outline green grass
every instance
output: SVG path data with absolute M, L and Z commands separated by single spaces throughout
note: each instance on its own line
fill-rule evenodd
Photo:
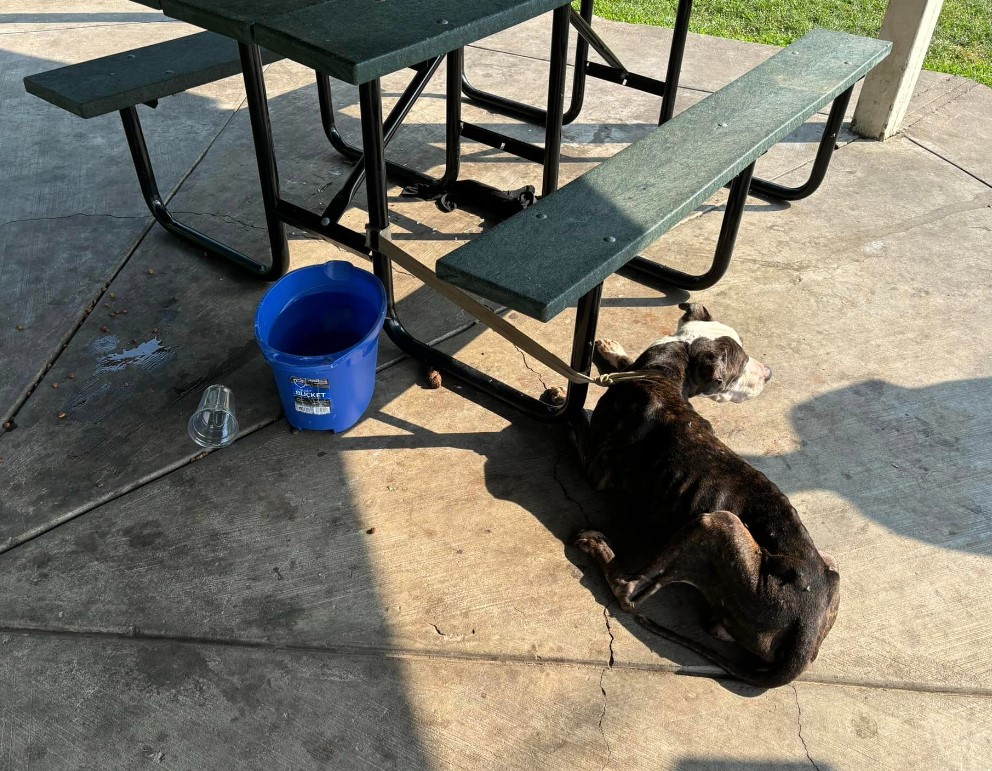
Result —
M 695 0 L 689 29 L 694 32 L 740 40 L 778 45 L 786 45 L 816 26 L 876 37 L 889 0 Z M 992 5 L 989 0 L 945 0 L 937 28 L 924 65 L 928 69 L 970 78 L 992 87 Z M 676 0 L 597 0 L 594 13 L 607 19 L 670 27 L 674 22 Z

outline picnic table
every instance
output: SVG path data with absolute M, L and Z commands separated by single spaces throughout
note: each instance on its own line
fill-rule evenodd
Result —
M 25 78 L 26 89 L 84 118 L 119 110 L 146 203 L 163 227 L 268 281 L 283 274 L 290 263 L 285 225 L 305 230 L 369 259 L 385 288 L 388 311 L 384 330 L 403 351 L 545 421 L 571 420 L 580 415 L 587 391 L 603 281 L 616 271 L 647 285 L 699 289 L 713 285 L 728 268 L 748 193 L 792 201 L 813 193 L 824 177 L 854 84 L 888 54 L 890 43 L 817 29 L 729 85 L 673 118 L 674 88 L 666 91 L 659 128 L 558 192 L 569 25 L 602 54 L 606 50 L 589 27 L 590 1 L 576 14 L 565 0 L 161 0 L 162 12 L 208 31 L 191 36 Z M 243 74 L 270 245 L 271 263 L 261 263 L 175 220 L 159 195 L 135 107 L 239 71 Z M 543 164 L 542 200 L 438 260 L 436 274 L 391 242 L 387 206 L 387 171 L 402 180 L 442 191 L 458 178 L 459 141 L 462 136 L 486 142 Z M 465 45 L 551 11 L 552 17 L 547 109 L 530 116 L 545 126 L 544 147 L 517 141 L 461 120 Z M 569 379 L 568 395 L 562 403 L 546 404 L 413 337 L 400 322 L 394 301 L 392 266 L 396 262 Z M 321 214 L 281 199 L 262 66 L 284 56 L 316 71 L 324 129 L 337 148 L 359 162 Z M 446 170 L 438 179 L 386 159 L 386 146 L 444 59 L 446 63 Z M 638 255 L 725 184 L 731 188 L 713 264 L 704 274 L 690 275 Z M 808 182 L 792 188 L 754 178 L 755 160 L 826 105 L 833 103 Z M 577 305 L 571 357 L 567 364 L 522 335 L 462 289 L 546 322 L 571 305 Z M 332 77 L 359 87 L 362 149 L 346 144 L 334 126 L 329 84 Z M 368 224 L 363 234 L 338 222 L 363 180 L 367 186 Z M 383 116 L 381 77 L 409 68 L 414 75 L 388 116 Z M 135 0 L 156 7 L 160 0 Z M 692 3 L 682 0 L 683 17 Z

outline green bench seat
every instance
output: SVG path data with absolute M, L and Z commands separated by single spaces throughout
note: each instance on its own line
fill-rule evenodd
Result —
M 90 118 L 164 98 L 241 72 L 241 63 L 237 43 L 216 33 L 204 32 L 24 77 L 24 84 L 28 92 L 83 118 Z M 283 58 L 262 49 L 263 61 L 270 62 Z
M 119 113 L 142 195 L 149 210 L 159 224 L 199 250 L 231 262 L 263 279 L 274 280 L 285 273 L 289 259 L 288 246 L 281 222 L 273 216 L 268 218 L 272 261 L 268 264 L 262 263 L 177 220 L 166 206 L 166 198 L 160 193 L 138 113 L 137 105 L 157 106 L 158 100 L 204 84 L 241 73 L 243 64 L 259 78 L 262 64 L 279 60 L 280 56 L 263 49 L 241 49 L 236 41 L 212 32 L 204 32 L 28 76 L 24 80 L 25 90 L 84 119 L 115 112 Z M 263 180 L 263 196 L 268 189 L 265 185 L 274 175 L 274 167 L 259 160 L 260 175 Z
M 716 93 L 709 96 L 579 178 L 437 261 L 437 276 L 450 283 L 542 321 L 548 321 L 621 268 L 782 139 L 859 80 L 888 53 L 892 43 L 825 30 L 815 30 Z

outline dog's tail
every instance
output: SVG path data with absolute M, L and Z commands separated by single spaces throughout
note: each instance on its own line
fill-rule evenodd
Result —
M 797 624 L 789 638 L 784 641 L 781 658 L 767 667 L 751 666 L 734 660 L 698 642 L 659 625 L 645 616 L 637 615 L 636 620 L 649 631 L 661 637 L 678 644 L 706 658 L 721 667 L 731 676 L 748 684 L 762 688 L 772 688 L 787 684 L 799 676 L 813 660 L 817 651 L 818 636 L 809 632 L 804 624 Z

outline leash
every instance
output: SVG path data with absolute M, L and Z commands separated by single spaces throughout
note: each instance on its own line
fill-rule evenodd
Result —
M 512 344 L 530 355 L 572 383 L 609 387 L 622 382 L 662 377 L 656 370 L 642 370 L 615 372 L 592 377 L 574 369 L 563 360 L 512 325 L 502 317 L 458 288 L 440 279 L 436 274 L 390 240 L 386 233 L 379 233 L 378 251 L 462 309 Z

